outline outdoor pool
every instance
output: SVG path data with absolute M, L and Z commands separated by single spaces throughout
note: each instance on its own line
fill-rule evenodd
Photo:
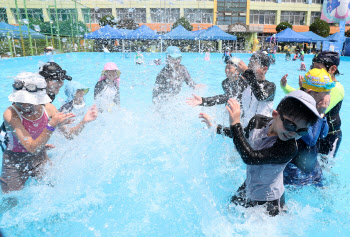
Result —
M 1 216 L 0 227 L 6 236 L 195 236 L 349 236 L 350 232 L 350 162 L 347 157 L 350 145 L 349 135 L 350 97 L 347 93 L 341 111 L 343 139 L 333 168 L 324 171 L 325 186 L 321 188 L 311 186 L 301 187 L 286 187 L 286 201 L 288 212 L 276 217 L 270 217 L 262 213 L 259 207 L 247 209 L 227 205 L 232 195 L 245 180 L 245 166 L 235 149 L 232 140 L 215 134 L 201 123 L 198 115 L 202 110 L 214 117 L 217 123 L 228 125 L 228 117 L 224 105 L 212 107 L 198 107 L 192 108 L 184 102 L 194 92 L 184 85 L 181 94 L 173 101 L 159 110 L 154 109 L 152 102 L 152 90 L 157 75 L 164 65 L 156 66 L 150 62 L 159 57 L 164 63 L 165 53 L 144 53 L 145 61 L 144 65 L 134 65 L 134 54 L 127 58 L 121 53 L 73 53 L 55 55 L 54 59 L 73 79 L 89 87 L 90 91 L 86 96 L 86 104 L 93 105 L 93 89 L 106 62 L 114 61 L 122 73 L 120 78 L 121 108 L 104 114 L 88 125 L 79 137 L 70 142 L 56 133 L 49 141 L 57 147 L 48 152 L 53 161 L 42 181 L 29 180 L 28 184 L 23 190 L 1 197 L 12 196 L 17 197 L 19 204 Z M 222 54 L 211 54 L 211 61 L 204 61 L 204 54 L 194 53 L 184 53 L 182 63 L 186 66 L 195 82 L 206 84 L 206 88 L 195 92 L 204 97 L 223 93 L 220 82 L 225 79 L 224 64 L 221 59 Z M 37 72 L 40 63 L 47 61 L 45 56 L 0 59 L 0 110 L 2 114 L 9 105 L 8 96 L 12 90 L 13 77 L 24 71 Z M 299 73 L 300 61 L 286 61 L 281 53 L 265 78 L 276 83 L 275 108 L 284 94 L 279 85 L 280 78 L 288 72 L 289 85 L 297 87 Z M 342 57 L 339 70 L 343 74 L 336 78 L 344 85 L 346 93 L 350 83 L 347 79 L 350 74 L 350 58 Z M 66 98 L 63 87 L 54 103 L 58 108 Z M 251 54 L 234 54 L 248 63 Z M 310 67 L 312 55 L 305 55 L 306 67 Z

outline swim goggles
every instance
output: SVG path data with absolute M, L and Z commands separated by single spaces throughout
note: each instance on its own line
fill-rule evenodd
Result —
M 66 76 L 66 71 L 64 70 L 60 70 L 56 71 L 41 71 L 40 74 L 41 75 L 45 78 L 49 78 L 53 80 L 67 80 L 71 81 L 72 79 L 72 77 L 71 77 L 67 75 Z
M 296 129 L 297 127 L 297 125 L 293 122 L 289 120 L 284 118 L 282 114 L 280 112 L 280 117 L 284 127 L 287 131 L 291 132 L 295 132 L 301 136 L 304 136 L 308 134 L 308 128 Z
M 20 90 L 25 89 L 29 92 L 36 92 L 40 90 L 46 90 L 46 86 L 45 88 L 39 88 L 35 85 L 33 84 L 24 85 L 26 84 L 22 81 L 15 81 L 13 85 L 12 85 L 15 90 Z

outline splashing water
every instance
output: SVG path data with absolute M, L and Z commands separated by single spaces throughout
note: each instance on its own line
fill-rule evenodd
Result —
M 80 136 L 70 142 L 57 132 L 49 142 L 57 147 L 48 152 L 53 162 L 45 168 L 45 174 L 42 180 L 30 180 L 24 189 L 7 195 L 18 199 L 18 205 L 3 214 L 0 225 L 7 236 L 146 236 L 180 235 L 185 236 L 288 236 L 292 235 L 313 236 L 349 232 L 349 188 L 347 184 L 349 176 L 344 170 L 350 166 L 349 160 L 343 159 L 349 140 L 344 137 L 334 169 L 326 173 L 326 188 L 307 187 L 286 189 L 288 212 L 273 218 L 265 215 L 260 207 L 246 209 L 229 205 L 230 197 L 245 180 L 245 166 L 235 150 L 232 140 L 215 134 L 212 129 L 206 129 L 197 116 L 202 110 L 213 117 L 219 123 L 228 125 L 228 117 L 223 105 L 207 108 L 186 106 L 185 101 L 193 92 L 184 85 L 181 93 L 164 106 L 154 106 L 151 101 L 152 91 L 156 76 L 163 66 L 144 64 L 134 66 L 133 57 L 124 60 L 121 53 L 100 54 L 96 53 L 75 53 L 54 56 L 55 61 L 72 77 L 90 87 L 90 92 L 86 97 L 86 103 L 92 105 L 93 101 L 92 89 L 97 81 L 105 63 L 111 61 L 116 62 L 121 72 L 121 108 L 114 108 L 98 117 L 97 121 L 88 124 Z M 211 53 L 211 61 L 204 61 L 203 54 L 184 54 L 182 63 L 186 66 L 195 82 L 207 84 L 207 88 L 194 93 L 209 96 L 222 93 L 221 81 L 225 79 L 224 65 L 221 61 L 221 54 Z M 8 105 L 7 96 L 11 91 L 11 81 L 13 76 L 22 71 L 36 71 L 38 61 L 44 61 L 45 57 L 32 57 L 33 61 L 22 58 L 0 61 L 3 85 L 0 89 L 2 112 Z M 282 55 L 277 55 L 276 65 L 271 66 L 266 78 L 278 86 L 280 78 L 287 72 L 290 85 L 297 87 L 298 62 L 284 61 Z M 165 58 L 165 54 L 144 54 L 146 63 L 158 58 Z M 349 61 L 342 58 L 340 72 L 347 73 Z M 347 99 L 343 102 L 342 118 L 346 118 L 348 105 Z M 278 88 L 275 103 L 283 97 L 282 91 Z M 247 64 L 250 54 L 238 54 Z M 60 98 L 64 97 L 63 89 L 54 104 L 60 106 Z M 308 67 L 312 58 L 306 54 L 305 61 Z M 340 80 L 346 88 L 347 82 L 340 76 Z M 348 131 L 348 125 L 344 122 L 343 131 Z

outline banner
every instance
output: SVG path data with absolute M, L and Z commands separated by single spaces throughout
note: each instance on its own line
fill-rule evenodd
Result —
M 349 8 L 350 0 L 324 0 L 321 13 L 321 20 L 323 20 L 329 23 L 338 23 L 341 21 L 345 21 L 347 25 L 348 24 L 350 23 L 350 15 Z

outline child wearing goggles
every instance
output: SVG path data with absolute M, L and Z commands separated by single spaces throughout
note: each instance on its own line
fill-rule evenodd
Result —
M 216 132 L 231 137 L 239 154 L 240 154 L 244 163 L 247 164 L 247 178 L 243 185 L 238 189 L 236 194 L 232 197 L 231 202 L 236 205 L 240 205 L 246 207 L 251 207 L 259 205 L 264 205 L 268 214 L 272 216 L 279 214 L 284 205 L 285 200 L 284 196 L 283 171 L 287 164 L 293 159 L 297 152 L 296 139 L 307 132 L 309 128 L 318 120 L 319 114 L 316 108 L 316 102 L 310 95 L 305 92 L 299 90 L 291 93 L 283 99 L 272 113 L 272 117 L 268 117 L 261 115 L 255 115 L 244 130 L 240 122 L 240 106 L 238 102 L 231 98 L 228 102 L 226 108 L 229 113 L 230 127 L 222 129 L 222 125 L 217 125 Z M 202 113 L 203 120 L 208 126 L 212 126 L 209 116 Z

